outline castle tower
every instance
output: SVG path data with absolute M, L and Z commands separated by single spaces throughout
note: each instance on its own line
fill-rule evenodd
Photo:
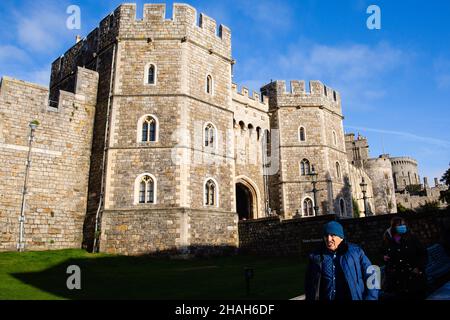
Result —
M 319 207 L 320 214 L 335 213 L 342 216 L 352 216 L 352 203 L 344 136 L 340 95 L 332 89 L 317 81 L 311 81 L 309 93 L 305 90 L 305 81 L 291 81 L 291 90 L 288 92 L 284 81 L 275 81 L 261 88 L 262 94 L 269 96 L 272 153 L 274 153 L 271 159 L 272 166 L 279 165 L 279 170 L 275 170 L 269 179 L 271 205 L 287 219 L 298 214 L 305 216 L 315 215 L 310 206 L 314 199 L 312 178 L 309 174 L 313 167 L 318 174 L 317 181 L 317 204 L 312 204 Z
M 389 155 L 382 155 L 378 158 L 370 159 L 365 162 L 365 169 L 372 181 L 373 191 L 374 196 L 375 214 L 380 215 L 378 214 L 397 213 L 397 205 L 396 200 L 392 166 Z
M 391 157 L 392 168 L 396 192 L 401 192 L 405 190 L 407 186 L 416 185 L 420 185 L 420 177 L 418 173 L 418 164 L 416 160 L 409 157 Z
M 360 135 L 356 138 L 354 133 L 350 133 L 345 135 L 345 139 L 346 149 L 347 154 L 349 163 L 354 165 L 358 168 L 364 168 L 364 162 L 369 159 L 369 147 L 367 138 Z
M 81 63 L 100 72 L 100 82 L 89 192 L 90 202 L 86 224 L 86 245 L 92 246 L 96 215 L 100 213 L 101 233 L 101 251 L 114 253 L 135 254 L 147 252 L 187 249 L 194 246 L 208 244 L 219 247 L 237 245 L 237 218 L 234 201 L 234 140 L 225 138 L 233 133 L 233 113 L 231 109 L 231 32 L 224 26 L 217 27 L 214 20 L 202 14 L 197 21 L 196 9 L 184 4 L 174 4 L 172 19 L 165 19 L 165 4 L 145 4 L 143 20 L 136 20 L 136 4 L 123 4 L 101 22 L 99 27 L 67 53 L 53 64 L 52 87 L 70 86 L 70 77 L 65 76 L 73 66 Z M 231 141 L 229 146 L 223 141 Z

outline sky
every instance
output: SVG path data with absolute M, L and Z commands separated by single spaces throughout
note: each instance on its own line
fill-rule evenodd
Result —
M 394 156 L 409 156 L 418 160 L 420 176 L 439 177 L 449 168 L 450 158 L 450 1 L 438 0 L 411 0 L 407 1 L 377 0 L 298 0 L 294 1 L 280 0 L 202 0 L 186 2 L 232 30 L 233 57 L 236 61 L 233 81 L 257 91 L 263 85 L 273 80 L 319 80 L 341 93 L 345 131 L 359 133 L 368 138 L 372 158 L 384 153 Z M 48 86 L 51 63 L 74 44 L 76 35 L 86 36 L 107 15 L 123 2 L 137 2 L 139 16 L 144 4 L 152 1 L 62 0 L 3 0 L 0 9 L 0 74 Z M 70 15 L 66 12 L 70 5 L 77 5 L 81 10 L 81 30 L 69 30 L 65 24 Z M 377 5 L 381 11 L 381 29 L 370 30 L 367 26 L 368 15 L 367 10 L 370 5 Z M 154 1 L 167 4 L 167 18 L 171 17 L 173 1 Z

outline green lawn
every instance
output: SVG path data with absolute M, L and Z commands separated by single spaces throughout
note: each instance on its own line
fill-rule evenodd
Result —
M 303 293 L 303 280 L 305 269 L 305 260 L 292 258 L 270 258 L 246 256 L 207 258 L 188 260 L 177 260 L 165 258 L 137 257 L 129 257 L 100 254 L 93 255 L 81 250 L 62 250 L 58 251 L 14 253 L 0 253 L 0 299 L 168 299 L 290 299 Z M 66 286 L 67 277 L 66 270 L 69 265 L 77 265 L 81 268 L 82 290 L 69 291 Z M 247 297 L 244 276 L 244 267 L 253 267 L 255 276 L 251 281 L 250 295 Z

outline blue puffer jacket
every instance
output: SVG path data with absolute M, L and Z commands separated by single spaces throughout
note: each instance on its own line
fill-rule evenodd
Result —
M 349 288 L 352 300 L 378 300 L 378 289 L 368 289 L 366 285 L 366 280 L 372 275 L 367 273 L 368 268 L 372 265 L 362 249 L 356 245 L 344 242 L 339 246 L 337 256 L 341 267 Z M 336 274 L 330 274 L 334 268 L 330 267 L 330 264 L 333 264 L 333 256 L 329 254 L 324 245 L 320 249 L 310 255 L 308 268 L 306 273 L 305 288 L 306 300 L 330 300 L 332 296 L 332 292 L 336 289 L 333 279 Z M 322 294 L 325 293 L 326 297 L 320 296 L 320 290 L 322 286 Z

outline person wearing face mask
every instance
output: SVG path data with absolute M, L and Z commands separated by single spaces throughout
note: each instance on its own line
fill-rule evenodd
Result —
M 364 300 L 378 300 L 378 291 L 376 287 L 368 285 L 371 275 L 371 263 L 361 248 L 354 244 L 348 243 L 345 239 L 344 231 L 342 225 L 337 222 L 333 221 L 324 225 L 323 232 L 323 242 L 319 248 L 309 256 L 309 262 L 306 274 L 305 283 L 305 292 L 306 300 L 337 301 Z
M 382 246 L 383 256 L 386 265 L 385 272 L 385 279 L 383 284 L 384 298 L 387 300 L 392 299 L 396 300 L 425 299 L 426 295 L 426 283 L 425 268 L 427 260 L 427 251 L 418 238 L 409 229 L 404 219 L 395 216 L 391 221 L 391 227 L 384 233 Z

